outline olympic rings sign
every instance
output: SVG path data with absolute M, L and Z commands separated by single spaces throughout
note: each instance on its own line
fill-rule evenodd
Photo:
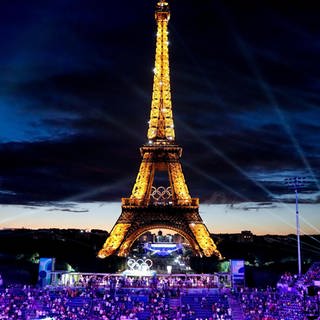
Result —
M 153 186 L 152 185 L 151 196 L 152 198 L 157 201 L 167 200 L 171 198 L 172 196 L 172 191 L 170 186 L 166 188 L 162 186 L 161 186 L 157 188 Z
M 150 269 L 153 264 L 152 260 L 148 259 L 144 260 L 145 259 L 138 259 L 136 260 L 132 258 L 130 258 L 127 263 L 128 266 L 130 270 L 146 271 L 150 270 Z

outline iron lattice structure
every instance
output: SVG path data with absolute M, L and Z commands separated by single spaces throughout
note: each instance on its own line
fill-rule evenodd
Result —
M 122 256 L 127 256 L 134 241 L 142 234 L 150 229 L 161 228 L 171 229 L 185 237 L 190 244 L 195 255 L 208 257 L 214 255 L 221 258 L 221 254 L 218 250 L 199 214 L 199 198 L 191 198 L 182 170 L 180 159 L 182 152 L 182 148 L 176 144 L 172 111 L 168 46 L 168 24 L 170 17 L 168 2 L 161 0 L 156 5 L 155 18 L 157 25 L 157 35 L 151 111 L 147 137 L 149 142 L 140 148 L 142 161 L 130 198 L 122 198 L 122 212 L 105 243 L 97 255 L 102 258 L 115 254 Z M 155 181 L 155 175 L 162 170 L 168 174 L 168 187 L 157 187 L 153 185 Z

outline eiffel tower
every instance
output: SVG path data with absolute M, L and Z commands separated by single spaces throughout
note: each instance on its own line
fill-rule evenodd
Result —
M 149 125 L 147 134 L 148 142 L 140 148 L 142 161 L 130 198 L 122 198 L 122 211 L 103 247 L 98 253 L 98 257 L 104 258 L 114 254 L 124 257 L 128 256 L 131 246 L 137 238 L 148 230 L 162 228 L 173 230 L 183 236 L 189 243 L 195 255 L 208 257 L 214 255 L 221 259 L 221 255 L 218 250 L 199 214 L 199 199 L 190 196 L 179 159 L 182 154 L 182 148 L 175 143 L 175 138 L 170 87 L 168 43 L 168 22 L 170 18 L 169 4 L 164 0 L 160 0 L 156 5 L 155 16 L 157 27 L 155 62 L 151 109 Z M 156 181 L 155 176 L 166 174 L 168 187 L 154 185 Z

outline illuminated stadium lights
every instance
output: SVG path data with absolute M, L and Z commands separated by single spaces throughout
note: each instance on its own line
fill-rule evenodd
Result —
M 300 223 L 299 219 L 298 200 L 298 191 L 306 186 L 306 177 L 301 177 L 295 176 L 297 177 L 287 178 L 285 179 L 285 183 L 288 187 L 290 189 L 294 190 L 295 194 L 296 214 L 296 225 L 297 245 L 298 266 L 298 272 L 299 278 L 301 275 L 301 256 L 300 235 Z
M 182 244 L 178 243 L 155 243 L 149 244 L 151 243 L 147 243 L 144 245 L 144 249 L 145 249 L 150 252 L 151 252 L 151 255 L 165 256 L 169 256 L 170 255 L 174 252 L 179 251 L 177 250 L 182 250 L 183 248 Z
M 151 247 L 154 248 L 158 248 L 162 249 L 162 248 L 166 249 L 167 248 L 172 249 L 176 247 L 176 244 L 172 243 L 163 243 L 159 244 L 155 243 L 156 244 L 152 244 Z

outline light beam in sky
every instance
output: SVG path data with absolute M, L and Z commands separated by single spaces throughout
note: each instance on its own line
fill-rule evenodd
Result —
M 297 152 L 305 166 L 309 174 L 315 182 L 317 186 L 318 190 L 320 190 L 320 186 L 314 171 L 311 167 L 309 162 L 305 156 L 303 151 L 298 141 L 295 137 L 288 122 L 287 122 L 273 93 L 266 81 L 264 80 L 262 75 L 253 56 L 242 39 L 238 34 L 234 33 L 234 36 L 242 53 L 255 76 L 261 88 L 271 105 L 275 110 L 285 131 L 290 139 Z

